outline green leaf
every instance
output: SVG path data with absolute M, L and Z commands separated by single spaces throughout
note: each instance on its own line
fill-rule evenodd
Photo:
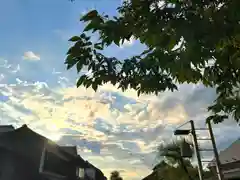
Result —
M 74 36 L 70 38 L 69 41 L 74 42 L 78 41 L 79 39 L 80 41 L 80 37 L 78 36 Z
M 137 96 L 139 97 L 141 93 L 141 91 L 139 89 L 137 92 Z
M 90 23 L 85 27 L 83 31 L 86 31 L 84 32 L 94 29 L 96 27 L 94 23 L 90 22 L 92 23 Z
M 216 114 L 209 116 L 206 120 L 206 122 L 211 121 L 215 123 L 216 124 L 223 122 L 224 120 L 228 118 L 228 116 L 226 115 L 221 115 Z
M 98 12 L 95 10 L 93 10 L 89 12 L 80 19 L 81 21 L 85 21 L 85 22 L 90 20 L 98 15 Z
M 83 64 L 80 60 L 79 63 L 78 61 L 76 68 L 77 66 L 77 71 L 78 73 L 82 70 Z
M 80 36 L 81 38 L 86 39 L 87 37 L 85 33 L 82 33 Z
M 67 70 L 72 68 L 78 61 L 71 55 L 68 55 L 65 61 L 65 63 L 67 66 Z
M 96 92 L 98 87 L 97 83 L 93 83 L 92 86 L 93 90 Z
M 86 88 L 90 87 L 92 83 L 91 80 L 87 79 L 86 82 L 85 88 L 86 86 Z
M 78 80 L 76 86 L 77 84 L 77 88 L 78 87 L 83 84 L 85 83 L 87 76 L 86 75 L 82 75 Z
M 98 44 L 94 44 L 94 48 L 99 50 L 103 50 L 103 48 L 100 43 L 96 43 Z
M 74 54 L 80 51 L 79 50 L 76 46 L 74 46 L 70 48 L 69 49 L 67 53 L 69 55 Z

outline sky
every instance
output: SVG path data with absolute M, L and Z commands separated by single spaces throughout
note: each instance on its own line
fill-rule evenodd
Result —
M 135 180 L 143 178 L 150 173 L 152 168 L 159 160 L 156 155 L 157 147 L 162 143 L 168 142 L 174 138 L 173 131 L 177 126 L 191 119 L 195 122 L 196 127 L 205 127 L 204 120 L 208 115 L 207 106 L 212 103 L 216 96 L 214 89 L 205 88 L 202 84 L 187 84 L 179 85 L 179 92 L 165 92 L 158 95 L 142 95 L 138 98 L 135 91 L 131 89 L 124 92 L 109 84 L 102 85 L 96 93 L 92 89 L 76 88 L 75 83 L 78 76 L 75 69 L 67 71 L 64 62 L 67 51 L 71 44 L 67 41 L 71 36 L 80 34 L 84 26 L 79 20 L 82 15 L 93 8 L 110 15 L 116 15 L 116 8 L 121 4 L 121 0 L 76 0 L 72 2 L 65 0 L 1 0 L 0 6 L 0 125 L 13 124 L 16 128 L 26 124 L 35 131 L 53 140 L 62 145 L 76 145 L 81 156 L 102 170 L 107 178 L 112 170 L 119 170 L 125 180 Z M 239 137 L 240 128 L 230 119 L 219 125 L 214 125 L 214 132 L 219 149 L 224 148 Z M 112 46 L 105 51 L 106 54 L 122 58 L 131 56 L 140 52 L 145 47 L 137 41 L 131 40 L 120 47 Z M 210 142 L 202 142 L 199 147 L 210 147 Z M 205 132 L 198 132 L 198 136 L 205 137 L 209 134 Z M 211 158 L 213 154 L 202 154 L 203 158 Z

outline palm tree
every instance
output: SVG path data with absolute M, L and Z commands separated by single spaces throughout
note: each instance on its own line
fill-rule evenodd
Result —
M 111 172 L 110 180 L 123 180 L 123 178 L 121 177 L 119 172 L 118 171 L 115 171 Z
M 194 152 L 192 147 L 190 143 L 187 143 L 184 139 L 180 139 L 182 140 L 175 141 L 165 144 L 160 145 L 158 148 L 158 156 L 161 157 L 165 157 L 167 162 L 173 165 L 177 164 L 178 165 L 182 167 L 189 179 L 190 180 L 192 180 L 192 178 L 189 173 L 188 168 L 188 167 L 192 167 L 190 160 L 192 157 L 193 159 Z M 189 157 L 187 158 L 182 157 L 181 149 L 181 145 L 184 145 L 182 144 L 189 145 Z

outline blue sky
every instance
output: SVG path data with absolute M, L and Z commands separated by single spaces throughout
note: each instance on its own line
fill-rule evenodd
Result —
M 67 71 L 64 62 L 65 55 L 70 44 L 67 40 L 74 35 L 80 34 L 84 25 L 79 22 L 80 16 L 85 12 L 93 8 L 111 15 L 116 15 L 116 8 L 122 0 L 76 0 L 72 2 L 65 0 L 6 0 L 0 2 L 0 21 L 1 27 L 0 36 L 0 121 L 3 125 L 11 123 L 18 127 L 25 123 L 36 131 L 56 141 L 61 144 L 78 145 L 80 155 L 102 169 L 108 177 L 111 170 L 120 170 L 126 180 L 138 179 L 147 175 L 156 162 L 156 148 L 160 143 L 168 141 L 172 136 L 172 130 L 178 125 L 187 120 L 194 119 L 198 126 L 204 126 L 204 119 L 207 115 L 206 108 L 215 98 L 215 90 L 204 88 L 201 84 L 193 85 L 180 85 L 180 91 L 175 93 L 167 92 L 163 93 L 158 96 L 148 95 L 136 96 L 136 92 L 130 89 L 123 92 L 108 84 L 102 86 L 96 93 L 91 89 L 80 88 L 76 89 L 74 85 L 77 77 L 75 70 Z M 226 147 L 230 142 L 236 139 L 240 129 L 236 128 L 232 120 L 221 125 L 213 126 L 217 141 L 220 148 Z M 121 48 L 114 46 L 105 51 L 106 54 L 116 56 L 120 58 L 128 57 L 141 51 L 144 47 L 135 40 L 124 44 Z M 209 145 L 203 142 L 203 146 Z M 205 155 L 209 158 L 212 155 Z

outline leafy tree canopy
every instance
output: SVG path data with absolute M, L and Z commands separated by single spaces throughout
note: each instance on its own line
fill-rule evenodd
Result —
M 119 16 L 115 17 L 109 17 L 108 15 L 100 14 L 95 10 L 89 12 L 81 18 L 82 22 L 87 23 L 84 30 L 79 36 L 75 36 L 70 39 L 74 44 L 67 53 L 66 64 L 68 69 L 75 67 L 79 73 L 83 67 L 87 67 L 91 74 L 87 75 L 81 74 L 77 82 L 77 86 L 92 87 L 95 91 L 101 85 L 108 82 L 114 85 L 118 85 L 123 91 L 129 88 L 135 89 L 139 95 L 143 93 L 159 93 L 168 90 L 172 91 L 177 90 L 177 84 L 190 83 L 202 83 L 207 87 L 216 88 L 217 97 L 213 104 L 207 109 L 213 114 L 206 120 L 212 120 L 216 123 L 221 122 L 231 115 L 238 123 L 240 118 L 240 99 L 239 95 L 240 69 L 240 0 L 183 0 L 128 0 L 123 2 L 121 6 L 117 8 Z M 126 40 L 133 38 L 140 41 L 146 48 L 141 54 L 121 60 L 116 57 L 108 57 L 103 53 L 106 48 L 112 44 L 120 45 Z M 90 41 L 94 34 L 97 34 L 99 38 L 97 42 Z
M 155 180 L 159 179 L 166 180 L 189 180 L 189 176 L 190 176 L 192 180 L 199 180 L 197 166 L 193 166 L 190 161 L 189 167 L 188 165 L 187 167 L 188 171 L 188 175 L 181 167 L 182 166 L 174 166 L 165 162 L 166 161 L 161 161 L 153 170 L 153 171 L 150 175 L 143 179 L 144 180 Z M 212 177 L 212 173 L 209 171 L 204 171 L 204 176 L 206 179 Z

